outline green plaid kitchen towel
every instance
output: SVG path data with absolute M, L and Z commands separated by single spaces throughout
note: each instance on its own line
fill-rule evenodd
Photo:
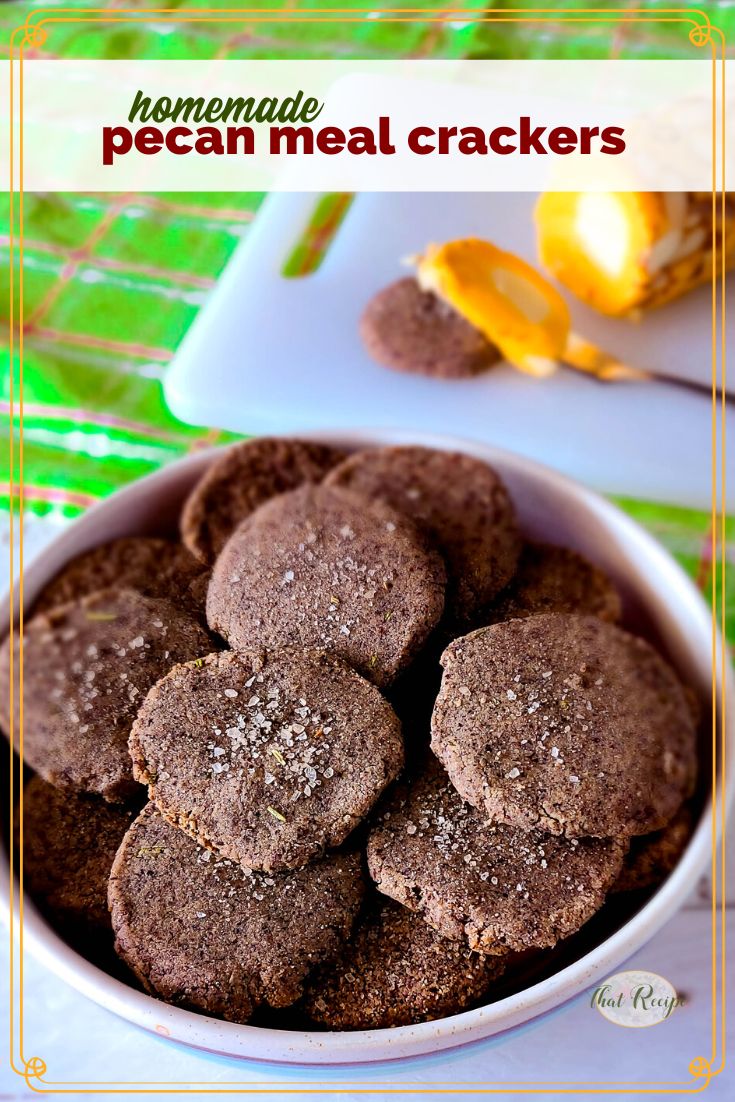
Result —
M 27 525 L 58 524 L 117 488 L 196 447 L 225 439 L 223 433 L 193 428 L 177 421 L 166 408 L 161 384 L 168 362 L 237 244 L 246 236 L 263 196 L 256 194 L 34 194 L 25 197 L 24 511 Z M 168 9 L 168 21 L 127 24 L 71 23 L 54 26 L 46 42 L 27 56 L 114 59 L 491 57 L 567 58 L 692 56 L 682 33 L 674 27 L 613 19 L 598 27 L 552 19 L 540 26 L 478 23 L 487 1 L 471 0 L 424 5 L 454 11 L 443 22 L 391 22 L 377 11 L 360 22 L 223 24 L 181 22 L 180 13 L 217 5 L 214 0 L 95 0 L 88 4 L 46 0 L 43 4 L 10 2 L 0 5 L 0 52 L 8 56 L 10 33 L 34 7 Z M 714 552 L 708 515 L 671 506 L 627 500 L 621 505 L 664 542 L 707 591 Z M 9 506 L 8 434 L 18 431 L 9 418 L 10 373 L 19 366 L 11 362 L 3 332 L 8 326 L 8 197 L 0 198 L 0 436 L 0 523 Z M 292 258 L 292 272 L 312 261 L 343 196 L 322 201 L 302 250 Z M 329 7 L 330 0 L 258 0 L 257 7 L 308 12 Z M 728 36 L 735 42 L 735 6 L 704 4 Z M 417 0 L 380 0 L 382 13 L 420 6 Z M 675 0 L 638 0 L 634 6 L 652 10 L 676 7 Z M 330 6 L 365 12 L 365 0 L 338 0 Z M 572 0 L 563 7 L 609 10 L 612 5 Z M 731 638 L 735 637 L 735 600 L 729 609 Z M 493 4 L 494 8 L 523 7 L 522 0 Z

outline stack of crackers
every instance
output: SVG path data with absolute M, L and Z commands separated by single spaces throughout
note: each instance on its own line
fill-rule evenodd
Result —
M 652 645 L 620 627 L 622 601 L 609 577 L 574 551 L 524 540 L 510 495 L 496 470 L 469 455 L 415 446 L 344 452 L 321 444 L 280 438 L 250 441 L 230 448 L 211 464 L 184 504 L 178 540 L 131 536 L 93 549 L 68 564 L 40 595 L 24 632 L 24 843 L 27 886 L 52 923 L 84 953 L 111 939 L 131 981 L 175 1005 L 242 1023 L 291 1007 L 284 1024 L 342 1030 L 390 1027 L 441 1018 L 498 996 L 501 982 L 578 931 L 614 892 L 649 889 L 673 868 L 690 834 L 697 759 L 697 714 L 690 694 Z M 3 728 L 20 738 L 19 710 L 11 722 L 6 701 L 20 658 L 18 634 L 0 653 Z

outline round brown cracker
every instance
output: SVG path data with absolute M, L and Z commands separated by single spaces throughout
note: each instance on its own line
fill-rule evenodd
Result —
M 111 930 L 107 902 L 107 885 L 115 854 L 136 812 L 130 809 L 112 806 L 94 796 L 57 789 L 36 775 L 23 788 L 23 864 L 25 888 L 35 901 L 60 929 L 78 936 Z M 19 836 L 20 816 L 15 831 Z
M 359 854 L 334 854 L 296 872 L 274 876 L 256 872 L 213 854 L 167 822 L 150 803 L 129 829 L 117 853 L 110 878 L 109 902 L 118 953 L 148 991 L 175 1005 L 198 1010 L 236 1022 L 246 1022 L 258 1006 L 286 1007 L 301 997 L 304 981 L 312 968 L 337 954 L 346 939 L 363 900 L 364 885 Z
M 437 761 L 430 755 L 421 773 L 409 785 L 398 786 L 368 840 L 368 870 L 380 891 L 415 911 L 444 936 L 465 942 L 471 949 L 490 954 L 552 946 L 581 927 L 598 910 L 620 870 L 626 845 L 618 839 L 570 839 L 486 822 L 481 814 L 464 802 Z
M 434 294 L 422 290 L 414 277 L 405 277 L 382 289 L 370 300 L 360 320 L 360 334 L 368 353 L 379 363 L 396 371 L 446 379 L 460 379 L 474 376 L 499 362 L 501 355 L 484 335 L 450 306 Z
M 368 507 L 363 499 L 336 487 L 307 485 L 267 502 L 237 528 L 216 562 L 208 592 L 207 609 L 208 624 L 238 650 L 274 649 L 291 645 L 323 649 L 340 657 L 378 686 L 388 685 L 418 653 L 442 614 L 445 578 L 441 557 L 427 547 L 412 523 L 380 502 Z
M 456 640 L 444 651 L 442 686 L 432 715 L 432 747 L 463 797 L 493 820 L 529 830 L 536 828 L 570 836 L 622 837 L 649 833 L 666 825 L 692 790 L 696 771 L 696 732 L 684 691 L 672 669 L 648 643 L 594 617 L 550 614 L 496 624 Z
M 380 500 L 407 516 L 420 527 L 445 560 L 448 576 L 446 607 L 448 617 L 463 621 L 475 616 L 494 599 L 513 577 L 521 547 L 521 541 L 513 505 L 504 484 L 498 474 L 484 462 L 466 454 L 414 446 L 395 446 L 362 451 L 350 456 L 328 476 L 324 485 L 344 487 L 370 501 Z
M 211 571 L 206 570 L 196 577 L 188 589 L 187 598 L 188 603 L 190 603 L 193 610 L 206 621 L 206 603 L 208 588 L 211 576 Z
M 33 613 L 44 612 L 105 589 L 130 589 L 147 596 L 164 598 L 183 605 L 196 605 L 191 589 L 202 574 L 203 567 L 182 544 L 161 538 L 134 536 L 115 539 L 83 553 L 71 560 L 44 588 L 34 604 Z
M 378 690 L 341 661 L 322 652 L 288 649 L 258 654 L 215 653 L 202 662 L 176 667 L 150 691 L 133 726 L 129 744 L 136 779 L 149 786 L 149 795 L 165 817 L 211 849 L 255 869 L 276 871 L 303 866 L 344 841 L 404 765 L 400 721 Z
M 611 888 L 613 892 L 635 891 L 661 884 L 676 867 L 690 839 L 694 826 L 692 808 L 686 803 L 666 827 L 652 834 L 633 838 L 620 875 Z
M 345 451 L 328 445 L 290 438 L 264 437 L 242 442 L 224 449 L 206 470 L 194 487 L 184 505 L 181 516 L 181 532 L 184 543 L 197 558 L 207 564 L 212 564 L 238 524 L 270 498 L 306 483 L 319 483 L 330 469 L 344 458 Z
M 340 957 L 318 972 L 309 983 L 304 1008 L 308 1018 L 331 1030 L 382 1029 L 434 1020 L 462 1011 L 482 998 L 506 968 L 507 956 L 491 956 L 472 952 L 461 942 L 453 941 L 436 932 L 418 914 L 382 896 L 372 903 Z
M 149 688 L 175 664 L 212 651 L 212 641 L 202 627 L 189 615 L 163 600 L 145 597 L 131 590 L 107 590 L 35 617 L 24 629 L 24 713 L 23 752 L 26 763 L 57 787 L 98 793 L 110 802 L 125 801 L 140 790 L 134 780 L 127 742 L 132 722 Z M 10 639 L 6 639 L 0 651 L 0 724 L 9 733 Z M 14 728 L 16 745 L 20 749 L 19 696 L 16 690 Z M 19 669 L 20 637 L 15 633 L 15 677 Z
M 491 623 L 547 613 L 574 613 L 594 616 L 612 623 L 619 622 L 621 615 L 621 600 L 616 588 L 604 572 L 575 551 L 564 547 L 543 543 L 527 543 L 522 550 L 515 575 L 507 589 L 499 596 L 487 619 Z

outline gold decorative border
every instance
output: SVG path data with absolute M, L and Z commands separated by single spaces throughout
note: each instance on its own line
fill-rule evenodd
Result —
M 714 556 L 712 599 L 712 861 L 711 930 L 712 934 L 711 1055 L 692 1058 L 688 1065 L 688 1082 L 620 1082 L 590 1086 L 587 1082 L 469 1083 L 461 1087 L 439 1084 L 400 1088 L 365 1082 L 332 1081 L 336 1087 L 294 1088 L 291 1080 L 222 1085 L 220 1081 L 175 1083 L 57 1082 L 46 1079 L 47 1063 L 39 1056 L 24 1057 L 23 1004 L 23 791 L 19 792 L 18 1051 L 20 1066 L 15 1059 L 15 856 L 10 845 L 10 1015 L 9 1064 L 30 1090 L 42 1094 L 119 1094 L 133 1086 L 132 1094 L 171 1094 L 186 1086 L 187 1093 L 238 1094 L 288 1093 L 330 1095 L 345 1092 L 407 1094 L 538 1094 L 551 1088 L 557 1094 L 701 1093 L 725 1068 L 726 959 L 725 952 L 725 785 L 719 787 L 719 808 L 716 800 L 718 771 L 724 777 L 725 757 L 727 655 L 725 641 L 726 548 L 725 538 L 726 441 L 725 436 L 726 327 L 725 272 L 718 274 L 718 256 L 725 256 L 725 36 L 704 10 L 693 8 L 534 8 L 506 9 L 481 13 L 460 7 L 395 9 L 326 7 L 302 11 L 295 7 L 278 11 L 256 7 L 202 8 L 187 12 L 162 8 L 112 9 L 38 8 L 31 10 L 24 23 L 12 32 L 10 43 L 10 225 L 9 240 L 10 370 L 9 389 L 11 431 L 9 435 L 10 485 L 10 780 L 11 838 L 15 814 L 13 742 L 15 672 L 13 659 L 15 586 L 14 576 L 15 410 L 14 362 L 16 325 L 15 258 L 15 81 L 16 49 L 18 66 L 17 251 L 19 267 L 17 306 L 18 412 L 19 621 L 21 645 L 19 665 L 19 752 L 23 754 L 23 320 L 23 63 L 25 47 L 41 47 L 49 36 L 46 28 L 59 23 L 150 23 L 172 21 L 194 23 L 358 23 L 379 14 L 383 23 L 419 22 L 439 24 L 461 18 L 477 23 L 514 24 L 560 21 L 566 24 L 676 24 L 687 30 L 689 41 L 698 48 L 709 47 L 712 59 L 712 456 L 712 490 L 711 519 L 714 548 L 720 550 L 719 578 L 716 552 Z M 717 640 L 718 620 L 722 638 L 720 708 L 717 699 Z M 721 163 L 717 164 L 719 84 Z M 718 200 L 721 204 L 721 233 L 718 240 L 717 224 Z

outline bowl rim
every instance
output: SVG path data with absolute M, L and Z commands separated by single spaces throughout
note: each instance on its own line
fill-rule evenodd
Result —
M 40 963 L 88 998 L 149 1031 L 212 1054 L 286 1066 L 340 1066 L 384 1062 L 458 1048 L 503 1033 L 550 1011 L 582 993 L 600 976 L 607 975 L 654 936 L 689 896 L 691 887 L 711 859 L 713 801 L 729 809 L 735 794 L 735 754 L 729 753 L 724 776 L 720 771 L 687 847 L 674 870 L 636 913 L 611 935 L 554 974 L 500 1000 L 435 1021 L 400 1027 L 345 1032 L 285 1030 L 226 1022 L 171 1005 L 131 987 L 85 959 L 58 936 L 29 899 L 24 900 L 24 943 Z M 362 428 L 352 432 L 328 430 L 299 433 L 298 437 L 349 448 L 409 444 L 464 452 L 557 489 L 574 500 L 577 507 L 623 535 L 640 557 L 663 578 L 659 586 L 675 583 L 677 609 L 685 609 L 711 631 L 711 614 L 701 594 L 667 550 L 616 505 L 581 483 L 537 461 L 481 441 L 416 430 Z M 132 482 L 97 503 L 55 537 L 23 570 L 26 594 L 51 576 L 54 559 L 71 543 L 82 524 L 92 532 L 99 517 L 144 499 L 148 494 L 200 473 L 223 448 L 213 447 L 186 455 Z M 0 867 L 0 906 L 7 922 L 11 898 L 8 857 L 4 851 Z M 725 690 L 735 699 L 735 680 L 731 663 L 724 665 Z M 735 717 L 731 712 L 724 737 L 735 745 Z M 7 594 L 0 604 L 2 622 L 11 612 Z M 721 695 L 723 664 L 717 660 L 717 693 Z M 714 652 L 718 658 L 723 644 L 717 632 Z M 722 816 L 716 815 L 718 839 Z M 18 891 L 13 894 L 17 914 Z

